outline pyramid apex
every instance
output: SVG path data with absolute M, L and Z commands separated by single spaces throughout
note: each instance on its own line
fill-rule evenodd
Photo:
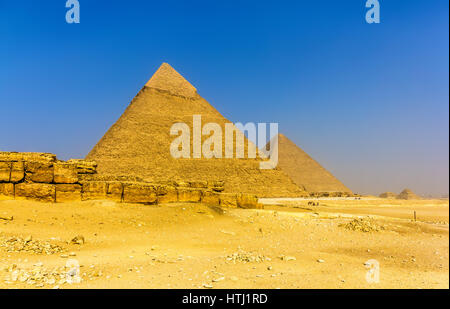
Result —
M 155 88 L 160 90 L 167 91 L 173 95 L 177 95 L 187 97 L 197 97 L 197 89 L 193 86 L 181 75 L 171 66 L 168 63 L 164 62 L 145 85 L 146 87 Z

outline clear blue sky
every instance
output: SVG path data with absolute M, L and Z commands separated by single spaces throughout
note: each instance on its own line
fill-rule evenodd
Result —
M 84 157 L 121 114 L 131 100 L 162 62 L 168 62 L 189 80 L 207 100 L 229 119 L 235 122 L 279 122 L 281 131 L 295 142 L 356 192 L 369 193 L 400 190 L 407 186 L 421 194 L 447 194 L 449 183 L 449 4 L 446 0 L 422 1 L 381 0 L 381 24 L 365 23 L 365 0 L 334 1 L 131 1 L 81 0 L 81 24 L 65 23 L 65 0 L 39 1 L 0 1 L 0 150 L 54 152 L 61 158 Z

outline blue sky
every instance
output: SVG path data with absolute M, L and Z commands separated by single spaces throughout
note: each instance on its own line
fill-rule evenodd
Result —
M 80 0 L 81 24 L 65 23 L 65 0 L 39 1 L 0 1 L 0 150 L 54 152 L 61 158 L 84 157 L 124 110 L 130 101 L 163 61 L 168 62 L 197 88 L 200 94 L 229 119 L 235 122 L 279 122 L 280 130 L 356 192 L 376 194 L 385 191 L 400 191 L 406 186 L 422 194 L 447 194 L 449 184 L 449 2 L 444 0 L 424 1 L 381 0 L 381 24 L 365 23 L 365 0 L 337 1 L 132 1 Z

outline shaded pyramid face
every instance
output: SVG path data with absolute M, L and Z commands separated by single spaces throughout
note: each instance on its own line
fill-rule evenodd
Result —
M 193 115 L 201 115 L 202 125 L 211 122 L 219 124 L 224 132 L 224 124 L 231 123 L 197 93 L 196 89 L 179 74 L 169 64 L 163 64 L 132 101 L 123 114 L 89 153 L 86 159 L 95 160 L 98 164 L 98 173 L 104 175 L 129 176 L 137 176 L 149 181 L 156 181 L 179 180 L 183 181 L 204 180 L 210 181 L 219 180 L 225 181 L 225 192 L 236 192 L 253 193 L 262 197 L 289 196 L 299 196 L 305 194 L 281 169 L 267 170 L 259 170 L 259 159 L 204 159 L 183 158 L 175 159 L 170 155 L 170 144 L 177 136 L 170 136 L 170 128 L 175 123 L 182 122 L 187 124 L 191 129 L 191 153 L 192 151 L 192 141 Z M 203 135 L 202 140 L 208 137 Z
M 335 177 L 294 143 L 282 134 L 278 134 L 278 141 L 279 145 L 278 154 L 279 159 L 278 163 L 278 167 L 288 175 L 299 187 L 304 189 L 309 192 L 346 192 L 351 193 L 351 191 Z

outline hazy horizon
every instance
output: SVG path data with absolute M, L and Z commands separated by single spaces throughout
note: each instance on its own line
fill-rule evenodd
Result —
M 211 105 L 232 122 L 279 122 L 279 130 L 356 193 L 373 194 L 389 191 L 398 193 L 408 187 L 418 194 L 438 196 L 449 194 L 449 80 L 448 1 L 409 1 L 405 3 L 381 1 L 381 24 L 365 23 L 365 1 L 336 2 L 290 1 L 275 4 L 265 1 L 214 3 L 210 1 L 195 1 L 189 4 L 178 1 L 159 2 L 137 1 L 127 5 L 108 1 L 80 1 L 81 24 L 65 23 L 65 1 L 31 2 L 0 2 L 0 106 L 2 113 L 0 136 L 0 151 L 31 151 L 56 153 L 60 159 L 83 158 L 123 112 L 131 100 L 163 62 L 167 62 L 186 78 Z

